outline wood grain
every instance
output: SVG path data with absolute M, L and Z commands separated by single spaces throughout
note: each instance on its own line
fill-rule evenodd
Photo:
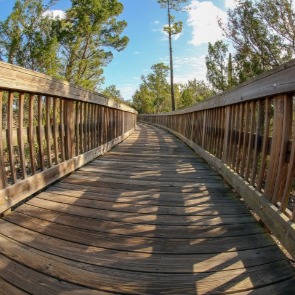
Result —
M 17 208 L 0 221 L 0 282 L 5 279 L 5 287 L 9 290 L 19 289 L 26 293 L 59 294 L 223 294 L 229 293 L 284 294 L 295 291 L 294 270 L 276 244 L 250 214 L 245 206 L 225 183 L 222 178 L 191 150 L 175 137 L 160 129 L 145 125 L 139 125 L 138 129 L 122 143 L 90 164 L 85 166 Z

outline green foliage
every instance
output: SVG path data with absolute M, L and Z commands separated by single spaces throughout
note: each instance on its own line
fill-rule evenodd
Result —
M 236 51 L 235 58 L 236 67 L 235 67 L 239 82 L 242 82 L 291 59 L 294 53 L 295 33 L 294 13 L 292 10 L 292 0 L 262 0 L 256 1 L 244 0 L 239 2 L 236 8 L 228 11 L 228 20 L 225 25 L 219 19 L 219 23 L 226 36 L 232 43 Z
M 232 87 L 237 84 L 237 80 L 235 76 L 235 70 L 233 65 L 232 56 L 231 54 L 228 54 L 228 45 L 224 43 L 224 42 L 220 40 L 212 44 L 209 41 L 208 48 L 208 54 L 206 57 L 207 76 L 208 80 L 216 91 L 224 91 Z
M 140 113 L 156 113 L 167 112 L 171 110 L 170 99 L 170 87 L 167 78 L 169 67 L 161 63 L 157 63 L 150 68 L 154 71 L 152 73 L 142 77 L 142 82 L 133 96 L 133 102 L 132 106 Z M 198 81 L 195 79 L 186 83 L 185 85 L 177 84 L 174 85 L 176 101 L 179 109 L 182 109 L 190 106 L 200 101 L 209 98 L 216 93 L 203 81 Z
M 120 103 L 124 103 L 124 100 L 121 94 L 120 90 L 117 89 L 115 85 L 111 85 L 107 87 L 106 87 L 101 93 L 107 97 L 112 99 Z
M 120 36 L 127 25 L 126 21 L 117 21 L 116 17 L 122 13 L 123 9 L 123 5 L 116 0 L 72 0 L 72 7 L 66 13 L 66 18 L 62 21 L 61 52 L 63 64 L 63 76 L 69 81 L 91 90 L 95 89 L 96 85 L 103 83 L 103 67 L 107 65 L 113 58 L 112 50 L 122 51 L 127 46 L 129 39 L 125 36 Z
M 180 86 L 180 97 L 178 103 L 178 108 L 181 109 L 188 107 L 203 100 L 207 99 L 211 97 L 215 94 L 215 91 L 208 85 L 203 81 L 199 81 L 195 79 L 194 80 L 188 81 L 187 84 L 181 85 Z
M 57 54 L 58 44 L 55 21 L 49 17 L 42 14 L 56 2 L 52 0 L 47 5 L 43 5 L 42 0 L 17 0 L 12 12 L 4 22 L 0 22 L 0 58 L 14 64 L 51 75 L 56 75 L 59 66 L 60 66 Z
M 140 86 L 139 90 L 137 90 L 133 97 L 134 106 L 138 111 L 140 113 L 157 113 L 166 112 L 171 110 L 170 99 L 170 88 L 168 83 L 167 78 L 169 67 L 161 63 L 159 63 L 152 66 L 151 68 L 153 72 L 146 76 L 142 76 L 142 82 Z
M 58 0 L 50 0 L 48 4 L 44 5 L 42 0 L 17 0 L 11 14 L 4 22 L 0 22 L 0 59 L 34 70 L 69 81 L 90 90 L 94 90 L 103 80 L 103 69 L 113 58 L 112 50 L 121 51 L 126 47 L 129 41 L 127 37 L 121 35 L 127 24 L 125 21 L 118 21 L 117 17 L 123 12 L 123 6 L 118 0 L 72 0 L 72 7 L 67 11 L 64 19 L 55 18 L 44 13 Z

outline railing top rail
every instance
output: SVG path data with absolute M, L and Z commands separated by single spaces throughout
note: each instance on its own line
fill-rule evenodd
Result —
M 177 111 L 158 114 L 144 114 L 142 115 L 157 116 L 161 115 L 161 116 L 182 114 L 225 106 L 247 101 L 257 99 L 268 97 L 282 93 L 295 92 L 295 58 L 289 62 L 275 68 L 239 85 L 232 89 L 224 92 L 204 101 L 198 103 L 190 107 Z
M 0 62 L 0 88 L 10 90 L 24 92 L 34 93 L 56 97 L 65 98 L 93 103 L 108 107 L 113 108 L 132 113 L 137 113 L 137 111 L 130 107 L 122 103 L 119 103 L 112 99 L 110 99 L 99 93 L 88 91 L 73 84 L 30 70 L 17 66 L 3 62 Z

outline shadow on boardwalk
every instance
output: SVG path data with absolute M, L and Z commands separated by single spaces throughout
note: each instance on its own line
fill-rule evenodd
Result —
M 0 268 L 0 294 L 24 293 L 45 294 L 223 294 L 229 293 L 250 294 L 295 294 L 294 271 L 273 241 L 263 230 L 224 182 L 222 178 L 180 141 L 163 130 L 141 124 L 135 133 L 110 152 L 82 168 L 20 207 L 1 221 L 0 230 L 1 257 Z

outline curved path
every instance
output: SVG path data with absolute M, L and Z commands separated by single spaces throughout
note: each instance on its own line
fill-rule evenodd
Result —
M 165 131 L 146 125 L 139 125 L 136 132 L 118 146 L 30 200 L 0 221 L 0 294 L 157 294 L 295 294 L 294 269 L 272 239 L 254 219 L 244 204 L 235 195 L 221 177 L 179 140 Z

